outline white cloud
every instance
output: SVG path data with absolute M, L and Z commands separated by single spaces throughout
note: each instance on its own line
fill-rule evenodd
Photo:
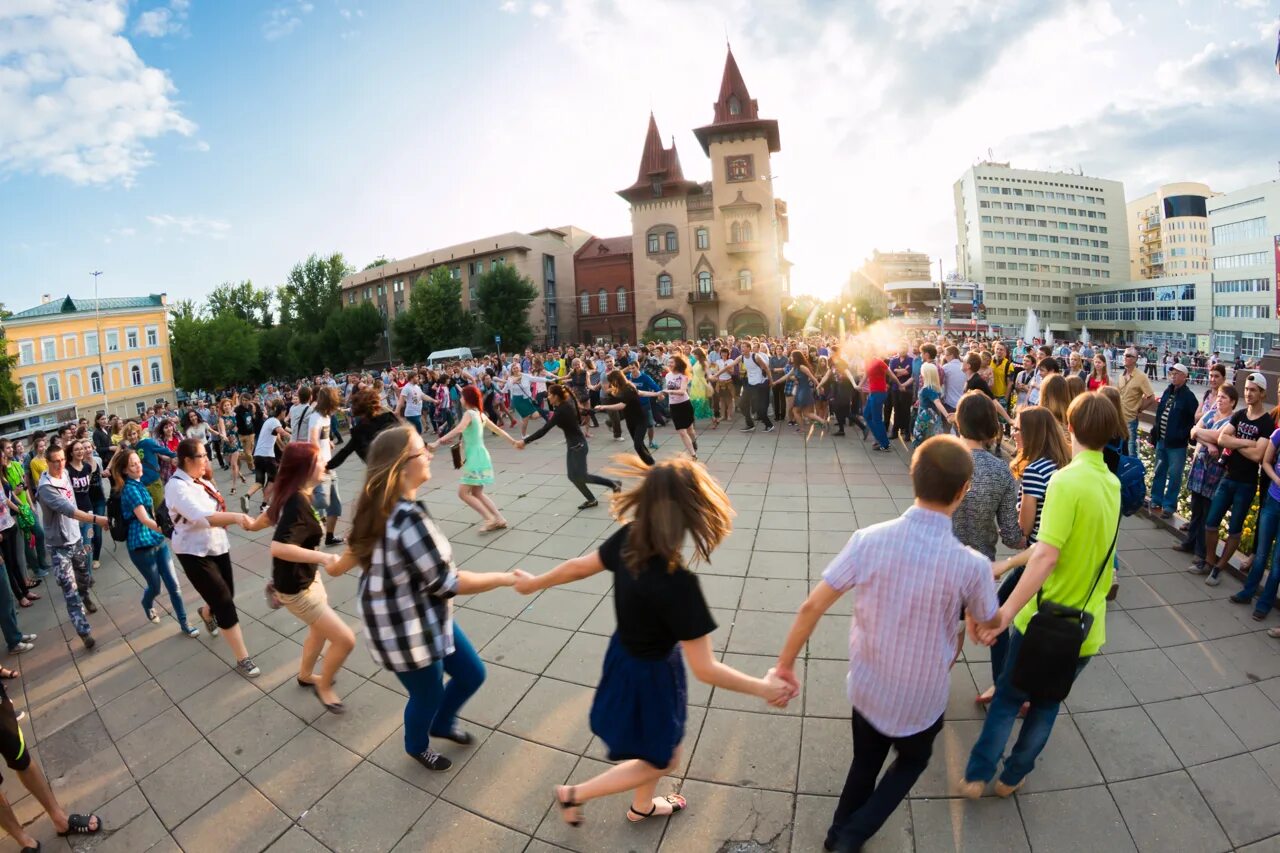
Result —
M 209 143 L 203 140 L 196 140 L 183 147 L 188 150 L 202 153 L 210 151 L 210 147 Z
M 137 235 L 137 230 L 131 227 L 112 228 L 103 239 L 103 244 L 111 244 L 117 239 L 124 239 L 131 238 Z
M 192 135 L 196 126 L 182 115 L 174 99 L 175 89 L 167 72 L 145 65 L 123 34 L 126 23 L 125 0 L 29 0 L 24 4 L 0 3 L 0 117 L 0 172 L 28 172 L 59 176 L 80 184 L 132 183 L 138 172 L 152 160 L 146 143 L 170 133 Z
M 515 0 L 504 0 L 499 7 L 501 11 L 510 14 L 515 14 L 519 12 L 520 8 L 520 4 Z
M 185 31 L 185 24 L 190 4 L 189 0 L 172 0 L 167 6 L 160 6 L 143 12 L 135 22 L 133 30 L 134 35 L 158 38 L 174 34 L 179 34 Z
M 199 216 L 176 216 L 169 214 L 147 215 L 146 220 L 161 231 L 172 231 L 184 236 L 207 237 L 214 239 L 223 239 L 231 229 L 230 224 L 222 220 Z
M 535 2 L 530 7 L 530 14 L 535 17 L 542 18 L 549 16 L 552 10 L 550 5 L 545 2 Z
M 283 3 L 270 9 L 262 26 L 262 34 L 268 40 L 275 40 L 287 36 L 301 25 L 303 17 L 313 11 L 314 7 L 311 3 L 304 0 L 294 0 L 294 2 Z

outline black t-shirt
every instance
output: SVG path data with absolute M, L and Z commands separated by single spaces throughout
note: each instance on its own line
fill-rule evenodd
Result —
M 307 498 L 302 493 L 298 493 L 282 507 L 272 540 L 314 550 L 319 545 L 323 532 L 320 521 Z M 316 574 L 316 565 L 273 558 L 272 579 L 277 591 L 288 594 L 297 594 L 310 585 Z
M 980 374 L 974 373 L 966 382 L 965 391 L 979 390 L 989 397 L 994 397 L 993 393 L 985 379 Z
M 615 611 L 618 623 L 617 636 L 628 652 L 638 658 L 656 660 L 664 659 L 679 641 L 696 639 L 711 633 L 717 627 L 700 588 L 697 576 L 682 566 L 669 571 L 663 559 L 655 558 L 638 574 L 631 572 L 623 555 L 630 526 L 625 524 L 600 547 L 598 553 L 606 569 L 614 573 Z
M 234 407 L 234 414 L 237 433 L 241 435 L 248 435 L 254 432 L 254 411 L 252 406 L 241 404 Z
M 65 467 L 75 496 L 77 509 L 86 512 L 92 512 L 91 487 L 94 469 L 91 463 L 86 463 L 78 469 L 68 462 Z
M 647 426 L 648 419 L 639 392 L 633 387 L 624 389 L 623 396 L 616 398 L 624 404 L 622 415 L 629 431 L 633 431 L 637 428 Z
M 1260 438 L 1269 438 L 1275 428 L 1275 423 L 1269 411 L 1258 418 L 1251 421 L 1248 417 L 1248 411 L 1246 407 L 1238 411 L 1233 415 L 1230 422 L 1233 426 L 1235 437 L 1252 442 Z M 1231 480 L 1244 483 L 1257 480 L 1259 475 L 1259 463 L 1246 458 L 1239 449 L 1232 449 L 1226 459 L 1226 477 Z

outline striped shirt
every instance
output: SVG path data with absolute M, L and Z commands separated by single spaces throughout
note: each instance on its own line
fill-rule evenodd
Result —
M 846 688 L 851 705 L 880 732 L 888 737 L 903 737 L 923 731 L 937 721 L 946 709 L 950 685 L 949 671 L 957 651 L 957 624 L 962 604 L 979 622 L 991 619 L 998 608 L 989 560 L 961 543 L 952 535 L 950 519 L 940 513 L 913 506 L 897 519 L 858 530 L 823 573 L 823 581 L 841 593 L 856 587 L 849 645 L 850 665 Z
M 388 669 L 399 672 L 421 669 L 454 653 L 451 600 L 457 594 L 458 574 L 453 562 L 451 546 L 421 503 L 401 499 L 392 510 L 382 539 L 373 550 L 368 571 L 364 573 L 360 585 L 361 608 L 367 641 L 372 655 Z
M 1055 462 L 1046 456 L 1029 463 L 1023 471 L 1021 482 L 1021 494 L 1023 499 L 1030 497 L 1037 501 L 1034 523 L 1028 538 L 1028 545 L 1035 542 L 1039 528 L 1046 494 L 1050 478 L 1057 469 Z

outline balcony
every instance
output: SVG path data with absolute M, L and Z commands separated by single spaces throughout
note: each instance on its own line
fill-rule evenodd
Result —
M 731 254 L 753 253 L 761 251 L 763 245 L 758 241 L 741 241 L 737 242 L 726 242 L 726 251 Z
M 718 297 L 714 289 L 709 291 L 692 291 L 687 294 L 689 304 L 713 304 L 718 302 Z

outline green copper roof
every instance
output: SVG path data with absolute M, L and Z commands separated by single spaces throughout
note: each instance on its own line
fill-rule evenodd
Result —
M 68 295 L 62 300 L 53 299 L 44 304 L 15 313 L 8 318 L 9 321 L 40 318 L 60 315 L 92 313 L 99 309 L 103 311 L 143 308 L 157 308 L 162 306 L 162 295 L 152 294 L 147 296 L 137 297 L 113 297 L 98 299 L 86 299 L 74 300 Z

